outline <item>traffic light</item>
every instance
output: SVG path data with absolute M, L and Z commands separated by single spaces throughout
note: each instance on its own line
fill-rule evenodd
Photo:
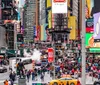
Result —
M 17 42 L 23 42 L 23 34 L 17 34 Z

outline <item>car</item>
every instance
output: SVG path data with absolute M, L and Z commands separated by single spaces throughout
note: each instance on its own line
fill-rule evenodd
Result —
M 100 81 L 95 81 L 93 85 L 100 85 Z
M 2 66 L 1 68 L 0 66 L 0 73 L 4 73 L 7 72 L 7 68 Z
M 81 85 L 80 81 L 77 79 L 75 79 L 68 75 L 69 76 L 65 76 L 59 79 L 53 80 L 49 82 L 49 85 Z

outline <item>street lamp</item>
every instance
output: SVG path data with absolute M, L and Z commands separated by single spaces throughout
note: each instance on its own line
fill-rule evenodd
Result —
M 85 36 L 86 32 L 85 27 L 85 8 L 86 4 L 85 6 L 85 0 L 82 0 L 82 34 L 81 38 L 82 42 L 82 51 L 81 49 L 82 55 L 82 85 L 86 85 L 86 55 L 85 42 Z
M 16 59 L 17 57 L 17 53 L 18 49 L 17 44 L 17 22 L 14 22 L 14 40 L 15 38 L 14 43 L 14 48 L 16 51 Z

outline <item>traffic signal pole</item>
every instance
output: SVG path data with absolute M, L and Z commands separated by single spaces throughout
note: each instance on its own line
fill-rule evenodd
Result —
M 81 37 L 82 51 L 81 49 L 82 55 L 82 79 L 81 82 L 82 80 L 82 85 L 86 85 L 86 55 L 85 42 L 85 36 L 86 32 L 85 27 L 85 0 L 82 0 L 82 24 Z

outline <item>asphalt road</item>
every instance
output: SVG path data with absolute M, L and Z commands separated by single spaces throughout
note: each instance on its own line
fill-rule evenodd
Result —
M 3 82 L 7 79 L 8 81 L 9 77 L 9 68 L 8 70 L 9 66 L 5 66 L 7 67 L 7 72 L 5 73 L 0 73 L 0 85 L 4 85 Z

